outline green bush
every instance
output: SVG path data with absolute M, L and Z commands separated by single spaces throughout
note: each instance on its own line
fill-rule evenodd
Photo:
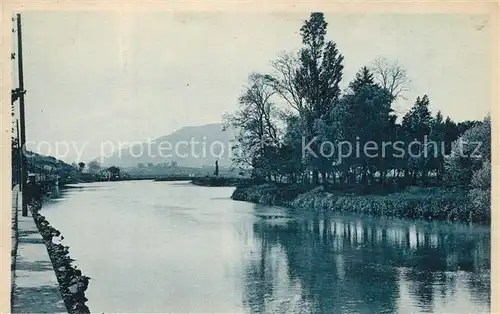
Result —
M 470 202 L 467 191 L 438 188 L 411 188 L 399 193 L 395 193 L 387 195 L 345 195 L 325 192 L 320 188 L 306 191 L 269 184 L 250 187 L 238 188 L 234 191 L 232 199 L 247 201 L 268 205 L 289 206 L 307 211 L 333 211 L 357 213 L 366 215 L 387 216 L 416 219 L 473 222 L 489 222 L 489 214 L 485 210 Z M 481 192 L 476 192 L 476 200 L 479 205 L 487 196 Z

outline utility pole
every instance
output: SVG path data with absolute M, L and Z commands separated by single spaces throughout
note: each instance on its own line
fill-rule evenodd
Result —
M 20 120 L 16 119 L 16 129 L 17 135 L 16 133 L 17 141 L 18 156 L 17 171 L 17 183 L 20 184 L 22 179 L 22 163 L 21 165 L 23 153 L 20 144 L 20 138 L 19 125 L 19 121 Z
M 20 93 L 19 97 L 20 105 L 20 127 L 21 139 L 20 143 L 21 153 L 21 169 L 22 167 L 21 176 L 22 198 L 22 216 L 28 216 L 27 199 L 27 192 L 26 194 L 27 186 L 27 182 L 28 172 L 25 153 L 24 155 L 23 151 L 25 148 L 26 139 L 25 122 L 24 89 L 23 73 L 22 36 L 22 30 L 21 15 L 17 13 L 17 24 L 18 54 L 17 58 L 18 62 L 18 69 L 19 87 Z

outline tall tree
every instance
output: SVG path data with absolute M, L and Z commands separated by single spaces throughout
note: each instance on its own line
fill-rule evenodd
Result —
M 304 23 L 300 30 L 303 45 L 297 56 L 290 54 L 284 54 L 273 62 L 274 74 L 265 76 L 278 95 L 298 113 L 298 125 L 302 136 L 308 144 L 314 137 L 319 135 L 315 126 L 319 119 L 328 124 L 327 120 L 331 115 L 331 111 L 340 96 L 340 89 L 339 84 L 342 78 L 343 70 L 343 57 L 339 52 L 334 42 L 325 40 L 327 25 L 323 13 L 315 12 Z M 305 162 L 313 173 L 312 179 L 314 184 L 319 183 L 319 170 L 324 162 L 324 158 L 318 158 L 318 145 L 314 144 L 310 146 L 313 152 L 312 156 L 306 156 Z M 323 170 L 323 182 L 327 179 Z
M 385 158 L 378 147 L 382 142 L 390 140 L 391 125 L 395 120 L 392 115 L 391 102 L 391 97 L 390 93 L 375 83 L 373 75 L 367 67 L 363 67 L 356 75 L 355 79 L 349 84 L 349 90 L 343 97 L 337 114 L 342 128 L 343 138 L 353 145 L 359 144 L 361 148 L 359 154 L 353 149 L 353 154 L 345 159 L 353 173 L 354 178 L 357 178 L 356 169 L 359 168 L 361 177 L 361 181 L 366 187 L 369 177 L 373 179 L 373 173 L 379 170 L 381 177 L 385 174 L 387 166 Z M 368 142 L 376 142 L 377 150 L 364 152 L 364 148 Z
M 409 80 L 406 71 L 398 61 L 392 61 L 392 62 L 385 58 L 379 57 L 372 62 L 371 70 L 374 74 L 376 82 L 383 88 L 387 90 L 391 94 L 393 102 L 399 97 L 404 99 L 404 93 L 408 91 Z
M 276 146 L 279 140 L 278 129 L 275 122 L 277 113 L 277 110 L 271 100 L 275 92 L 272 87 L 268 84 L 266 77 L 260 74 L 253 73 L 249 77 L 249 82 L 239 99 L 239 109 L 234 113 L 224 117 L 226 127 L 232 127 L 238 131 L 233 148 L 233 162 L 243 170 L 252 170 L 254 176 L 270 178 L 270 164 L 266 160 L 270 152 L 269 147 Z
M 410 110 L 403 118 L 402 124 L 405 129 L 407 134 L 411 140 L 415 139 L 423 142 L 425 136 L 429 134 L 432 118 L 431 113 L 429 109 L 429 105 L 430 101 L 427 95 L 424 95 L 422 98 L 418 97 L 412 108 Z
M 309 20 L 305 21 L 300 31 L 302 38 L 303 47 L 300 51 L 299 56 L 299 66 L 296 73 L 296 82 L 299 92 L 304 98 L 304 110 L 301 116 L 304 127 L 304 136 L 308 142 L 320 134 L 313 128 L 317 120 L 321 119 L 326 120 L 330 118 L 332 109 L 337 102 L 340 95 L 340 84 L 343 73 L 343 57 L 339 52 L 336 45 L 333 41 L 326 41 L 327 25 L 323 13 L 317 12 L 311 14 Z M 319 180 L 318 174 L 322 164 L 324 164 L 324 159 L 316 156 L 320 156 L 319 147 L 313 144 L 311 147 L 314 153 L 308 163 L 312 169 L 312 175 L 313 184 L 317 184 Z M 323 181 L 327 180 L 323 170 Z
M 334 42 L 324 40 L 327 32 L 327 23 L 324 18 L 324 13 L 311 13 L 310 19 L 305 21 L 301 29 L 302 42 L 304 46 L 300 51 L 299 56 L 299 68 L 297 72 L 297 83 L 305 98 L 305 103 L 307 112 L 313 120 L 329 114 L 335 100 L 340 96 L 340 89 L 339 85 L 341 81 L 343 72 L 343 57 L 339 52 Z
M 421 174 L 425 179 L 427 175 L 427 170 L 425 166 L 424 151 L 424 143 L 428 137 L 431 127 L 432 117 L 429 108 L 429 99 L 427 95 L 422 96 L 424 97 L 417 97 L 416 101 L 408 113 L 405 114 L 402 121 L 402 125 L 405 135 L 405 139 L 407 150 L 406 158 L 407 164 L 405 171 L 405 179 L 408 183 L 417 184 L 417 177 Z
M 276 60 L 272 61 L 273 73 L 264 76 L 267 81 L 272 87 L 274 91 L 293 109 L 301 116 L 304 114 L 304 96 L 297 81 L 297 73 L 299 66 L 299 59 L 297 55 L 292 53 L 281 53 Z
M 425 152 L 424 156 L 425 162 L 425 167 L 429 170 L 435 172 L 438 183 L 441 180 L 444 168 L 444 156 L 446 153 L 446 125 L 440 110 L 438 111 L 435 117 L 431 121 L 430 126 L 429 139 L 428 143 L 426 143 L 424 148 Z
M 300 119 L 298 115 L 291 114 L 283 117 L 286 124 L 282 142 L 279 148 L 280 168 L 280 173 L 288 178 L 288 182 L 295 183 L 302 182 L 304 178 L 303 176 L 305 168 L 302 156 L 302 148 Z
M 452 146 L 451 144 L 460 136 L 459 131 L 456 123 L 449 118 L 451 117 L 447 117 L 444 122 L 444 126 L 445 146 L 445 153 L 446 155 L 450 154 Z

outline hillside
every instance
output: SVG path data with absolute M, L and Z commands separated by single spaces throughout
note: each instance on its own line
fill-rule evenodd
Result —
M 135 167 L 139 164 L 147 165 L 151 163 L 155 165 L 176 163 L 178 166 L 199 168 L 214 165 L 218 158 L 220 167 L 229 167 L 231 163 L 230 160 L 230 146 L 235 134 L 233 130 L 223 130 L 222 124 L 209 124 L 200 126 L 187 126 L 175 131 L 171 134 L 159 137 L 149 143 L 146 141 L 139 145 L 135 145 L 129 148 L 125 148 L 115 153 L 110 157 L 104 159 L 102 166 Z
M 26 163 L 29 175 L 34 175 L 37 180 L 51 180 L 58 177 L 61 184 L 74 183 L 82 181 L 82 175 L 76 166 L 68 164 L 61 160 L 54 158 L 56 157 L 42 155 L 34 152 L 28 151 L 26 159 Z M 19 159 L 13 160 L 12 169 L 12 183 L 14 184 L 20 181 L 20 176 L 18 165 Z

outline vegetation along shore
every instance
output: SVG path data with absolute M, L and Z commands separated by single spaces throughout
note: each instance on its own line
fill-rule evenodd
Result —
M 234 192 L 232 199 L 275 205 L 284 205 L 310 210 L 333 210 L 413 218 L 459 221 L 489 222 L 491 198 L 491 122 L 489 114 L 484 120 L 455 122 L 440 111 L 431 112 L 432 100 L 426 93 L 408 103 L 409 110 L 404 113 L 394 107 L 405 103 L 410 77 L 398 62 L 380 58 L 360 68 L 352 80 L 343 85 L 344 57 L 336 43 L 325 39 L 328 25 L 322 13 L 312 13 L 301 28 L 302 46 L 298 52 L 284 53 L 272 62 L 273 69 L 268 73 L 253 73 L 249 75 L 248 84 L 240 96 L 238 110 L 225 116 L 225 126 L 239 130 L 234 141 L 236 149 L 233 155 L 233 163 L 254 180 L 267 182 L 263 185 L 240 186 Z
M 471 222 L 485 224 L 491 223 L 489 210 L 485 210 L 483 205 L 479 208 L 473 204 L 466 191 L 460 190 L 436 188 L 409 188 L 405 191 L 384 195 L 357 195 L 325 191 L 322 186 L 305 192 L 303 188 L 270 184 L 242 186 L 236 188 L 232 195 L 232 199 L 274 206 L 284 206 L 302 210 L 319 212 L 330 211 L 347 212 L 365 215 L 381 216 L 439 221 Z

